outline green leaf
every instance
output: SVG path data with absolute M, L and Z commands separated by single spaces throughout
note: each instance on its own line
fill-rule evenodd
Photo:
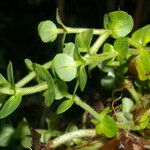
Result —
M 1 94 L 0 92 L 0 108 L 1 106 L 7 99 L 7 96 L 9 95 Z
M 34 69 L 32 61 L 30 59 L 26 59 L 24 60 L 26 65 L 26 66 L 29 71 L 33 71 Z
M 43 67 L 37 64 L 35 65 L 37 74 L 38 74 L 44 82 L 45 80 L 48 86 L 48 90 L 45 91 L 43 95 L 44 95 L 45 99 L 45 105 L 48 107 L 51 105 L 55 98 L 55 92 L 54 81 L 49 71 Z
M 148 74 L 150 71 L 150 54 L 148 50 L 142 49 L 138 51 L 140 52 L 140 54 L 132 59 L 129 65 L 129 70 L 132 74 L 133 71 L 134 74 L 137 73 L 137 75 L 139 79 L 139 80 L 144 81 L 149 79 L 150 81 L 150 75 Z
M 115 50 L 118 52 L 117 59 L 119 62 L 120 60 L 121 64 L 126 57 L 128 53 L 128 47 L 129 49 L 128 42 L 128 41 L 126 37 L 122 37 L 120 38 L 119 38 L 115 41 L 114 46 Z
M 59 100 L 60 99 L 61 99 L 67 94 L 68 90 L 67 84 L 63 81 L 59 79 L 58 78 L 55 82 L 55 99 Z
M 27 120 L 24 118 L 23 119 L 23 120 L 18 123 L 15 133 L 15 138 L 17 139 L 21 139 L 25 137 L 26 136 L 30 135 L 31 134 L 30 131 Z
M 77 39 L 77 35 L 76 34 L 75 42 L 74 55 L 74 59 L 77 60 L 83 60 L 80 54 L 79 48 L 79 44 Z
M 21 139 L 21 144 L 24 148 L 29 149 L 27 148 L 32 147 L 32 137 L 28 136 L 25 136 L 25 137 Z
M 150 23 L 149 25 L 145 25 L 147 26 L 141 28 L 133 33 L 132 35 L 132 39 L 141 44 L 144 46 L 148 43 L 150 42 Z
M 125 98 L 122 99 L 122 112 L 123 112 L 126 113 L 124 112 L 129 113 L 130 112 L 134 104 L 132 100 L 130 99 L 125 97 Z
M 21 102 L 22 98 L 22 95 L 20 94 L 16 94 L 18 95 L 14 95 L 9 98 L 4 104 L 0 110 L 0 119 L 7 117 L 9 115 L 14 111 L 15 111 Z
M 54 98 L 53 94 L 50 93 L 49 89 L 47 90 L 43 93 L 43 95 L 45 99 L 45 105 L 48 107 L 50 107 L 54 100 Z
M 38 28 L 38 32 L 41 39 L 44 43 L 53 42 L 57 37 L 57 27 L 56 26 L 52 21 L 46 20 L 47 21 L 43 21 L 39 23 Z
M 10 86 L 14 87 L 14 81 L 13 68 L 12 62 L 9 62 L 9 63 L 7 67 L 7 74 L 8 82 L 12 85 Z
M 7 80 L 1 75 L 3 74 L 0 74 L 0 86 L 4 86 L 9 84 Z
M 74 57 L 74 52 L 75 44 L 71 42 L 67 43 L 66 43 L 64 48 L 63 51 L 65 53 L 72 57 Z
M 59 14 L 59 10 L 57 8 L 56 13 L 56 19 L 59 25 L 60 24 L 65 30 L 66 27 L 63 23 L 61 19 Z
M 77 71 L 77 67 L 76 63 L 73 58 L 68 55 L 64 53 L 62 54 L 57 54 L 54 59 L 53 62 L 54 68 L 56 72 L 60 79 L 62 79 L 64 81 L 69 81 L 73 80 L 76 76 Z
M 15 131 L 13 127 L 9 125 L 5 124 L 3 125 L 1 125 L 0 128 L 0 147 L 3 149 L 2 147 L 5 147 L 9 145 L 10 143 L 10 141 L 11 143 L 13 139 L 12 138 L 14 134 Z
M 78 47 L 80 52 L 89 52 L 90 45 L 93 37 L 93 30 L 92 29 L 88 29 L 80 33 L 76 36 L 76 40 L 78 41 Z
M 109 44 L 110 43 L 105 43 L 103 47 L 103 53 L 114 51 L 114 49 L 113 45 Z
M 105 29 L 110 29 L 112 32 L 112 37 L 116 39 L 120 37 L 123 37 L 130 33 L 133 27 L 133 20 L 131 16 L 127 13 L 123 11 L 115 11 L 113 12 L 112 12 L 108 14 L 107 13 L 104 17 L 104 25 Z
M 83 91 L 86 85 L 87 81 L 87 76 L 85 68 L 85 66 L 81 66 L 79 69 L 79 84 L 81 91 Z
M 109 113 L 110 109 L 111 108 L 107 107 L 105 108 L 100 112 L 99 117 L 101 121 L 102 121 L 105 116 Z
M 73 100 L 69 99 L 67 100 L 66 100 L 60 104 L 58 108 L 57 109 L 57 114 L 59 114 L 63 113 L 69 109 L 73 104 Z
M 143 129 L 147 127 L 148 123 L 150 123 L 150 111 L 148 110 L 143 114 L 142 115 L 139 120 L 139 122 L 141 129 Z
M 104 77 L 101 79 L 101 85 L 104 87 L 110 89 L 108 88 L 113 88 L 115 79 L 114 78 L 113 76 L 108 75 Z
M 96 131 L 98 135 L 99 134 L 100 136 L 100 134 L 104 134 L 106 137 L 111 138 L 115 136 L 116 136 L 118 128 L 117 130 L 117 126 L 114 120 L 110 116 L 106 115 L 96 127 Z

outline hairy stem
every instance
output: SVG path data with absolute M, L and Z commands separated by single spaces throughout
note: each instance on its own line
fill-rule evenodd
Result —
M 49 143 L 49 147 L 51 148 L 55 148 L 62 144 L 64 144 L 64 143 L 72 140 L 76 138 L 91 137 L 97 136 L 96 135 L 95 129 L 80 129 L 82 130 L 72 131 L 74 132 L 67 133 L 61 136 L 56 138 Z
M 65 34 L 63 33 L 72 34 L 80 33 L 89 29 L 90 28 L 76 28 L 66 27 L 65 29 L 59 28 L 57 29 L 57 33 L 60 34 Z M 107 30 L 103 29 L 93 29 L 93 34 L 98 35 L 102 34 Z
M 32 80 L 36 75 L 37 74 L 33 71 L 30 73 L 18 82 L 15 84 L 15 87 L 20 88 L 18 87 L 22 87 Z M 44 68 L 49 69 L 51 67 L 52 61 L 50 61 L 46 63 L 43 65 Z
M 128 41 L 130 45 L 136 48 L 139 48 L 139 50 L 142 46 L 143 45 L 130 38 L 128 38 Z
M 92 55 L 89 57 L 84 58 L 85 62 L 88 64 L 90 64 L 94 62 L 101 63 L 106 60 L 113 58 L 115 58 L 118 54 L 118 52 L 114 51 L 110 51 L 112 52 L 107 52 L 105 53 Z
M 96 41 L 92 46 L 89 51 L 90 51 L 90 54 L 96 54 L 101 46 L 104 42 L 111 34 L 111 32 L 107 30 L 101 34 Z
M 94 118 L 99 120 L 99 118 L 100 120 L 99 115 L 94 109 L 84 102 L 77 96 L 75 96 L 74 99 L 73 99 L 76 104 L 77 105 L 84 109 L 86 111 L 90 113 Z

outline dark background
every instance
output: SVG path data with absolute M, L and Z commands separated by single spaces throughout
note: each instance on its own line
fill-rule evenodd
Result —
M 0 69 L 2 73 L 5 73 L 7 65 L 10 59 L 13 62 L 17 79 L 17 80 L 23 76 L 24 72 L 24 64 L 23 59 L 28 58 L 34 62 L 43 63 L 49 60 L 58 50 L 58 41 L 54 42 L 56 43 L 43 44 L 38 35 L 37 30 L 37 26 L 40 21 L 49 19 L 56 22 L 55 16 L 56 12 L 56 8 L 59 8 L 60 15 L 64 23 L 69 26 L 78 27 L 85 27 L 102 28 L 103 24 L 103 17 L 105 13 L 116 10 L 122 10 L 126 11 L 133 16 L 135 22 L 134 29 L 150 23 L 150 0 L 1 0 L 0 3 Z

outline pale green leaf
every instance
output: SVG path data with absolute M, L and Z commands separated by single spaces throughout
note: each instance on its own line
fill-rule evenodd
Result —
M 106 29 L 110 29 L 112 32 L 112 37 L 116 38 L 116 39 L 120 37 L 123 37 L 130 33 L 133 27 L 133 20 L 131 16 L 126 12 L 122 11 L 116 11 L 112 12 L 108 14 L 107 13 L 104 17 L 104 26 Z
M 131 110 L 134 104 L 132 100 L 126 97 L 122 99 L 122 112 L 124 112 L 129 113 Z
M 29 59 L 25 59 L 24 61 L 26 66 L 29 71 L 33 71 L 34 67 L 33 69 L 33 64 L 31 60 Z
M 148 43 L 150 42 L 150 24 L 148 25 L 147 25 L 134 32 L 132 35 L 132 39 L 141 44 L 144 46 Z
M 65 53 L 72 57 L 74 57 L 74 52 L 75 44 L 71 42 L 67 43 L 66 43 L 64 48 L 63 51 Z
M 74 79 L 76 77 L 77 69 L 76 63 L 73 58 L 68 55 L 64 53 L 62 54 L 57 54 L 54 59 L 53 61 L 53 65 L 56 72 L 60 79 L 62 79 L 64 81 L 70 81 Z
M 47 21 L 43 21 L 39 23 L 38 28 L 38 32 L 41 39 L 44 43 L 51 42 L 53 42 L 57 37 L 57 28 L 55 24 L 51 21 L 49 20 L 45 20 Z

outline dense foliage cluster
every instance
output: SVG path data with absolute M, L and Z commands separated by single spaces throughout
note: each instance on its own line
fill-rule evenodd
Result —
M 131 36 L 128 36 L 132 30 L 134 22 L 131 16 L 127 13 L 123 11 L 116 11 L 109 13 L 104 16 L 104 28 L 102 29 L 74 28 L 65 26 L 61 20 L 57 11 L 56 19 L 58 23 L 63 28 L 58 28 L 52 21 L 48 20 L 40 22 L 38 26 L 38 32 L 41 39 L 44 43 L 52 42 L 56 39 L 58 34 L 63 34 L 62 41 L 62 51 L 51 60 L 43 65 L 35 63 L 28 59 L 25 59 L 25 63 L 30 73 L 16 84 L 14 80 L 13 67 L 11 61 L 8 65 L 7 70 L 7 79 L 0 74 L 0 119 L 3 119 L 15 111 L 21 103 L 23 96 L 41 92 L 44 97 L 44 104 L 48 107 L 58 99 L 60 103 L 56 111 L 55 117 L 47 117 L 51 114 L 47 114 L 46 120 L 48 129 L 39 129 L 35 130 L 28 124 L 26 119 L 19 123 L 16 129 L 7 126 L 3 128 L 0 134 L 0 146 L 7 146 L 12 139 L 20 139 L 22 146 L 27 148 L 32 146 L 36 149 L 52 149 L 64 144 L 68 147 L 80 148 L 88 150 L 101 148 L 102 149 L 107 146 L 106 141 L 110 138 L 114 138 L 109 142 L 112 142 L 112 146 L 117 145 L 121 147 L 122 145 L 127 149 L 134 149 L 134 147 L 149 148 L 150 142 L 150 58 L 150 49 L 149 45 L 150 39 L 150 25 L 147 25 L 132 33 Z M 99 74 L 103 73 L 100 82 L 101 90 L 112 92 L 112 97 L 107 97 L 106 102 L 111 103 L 111 106 L 106 104 L 104 108 L 98 112 L 80 98 L 78 91 L 82 93 L 85 89 L 87 82 L 91 78 L 90 74 L 94 68 L 99 68 Z M 83 115 L 83 120 L 89 118 L 92 125 L 89 130 L 85 120 L 85 126 L 80 130 L 81 126 L 69 125 L 65 132 L 56 129 L 57 124 L 55 121 L 57 115 L 63 115 L 64 112 L 72 108 L 73 104 L 75 104 L 82 108 L 85 112 Z M 75 34 L 75 41 L 66 42 L 66 38 L 68 34 Z M 99 137 L 87 149 L 86 146 L 92 138 L 90 137 Z M 28 86 L 28 83 L 35 78 L 37 85 Z M 75 83 L 73 91 L 70 87 L 69 82 Z M 122 142 L 125 140 L 130 141 L 130 144 Z M 92 118 L 87 115 L 90 114 Z

